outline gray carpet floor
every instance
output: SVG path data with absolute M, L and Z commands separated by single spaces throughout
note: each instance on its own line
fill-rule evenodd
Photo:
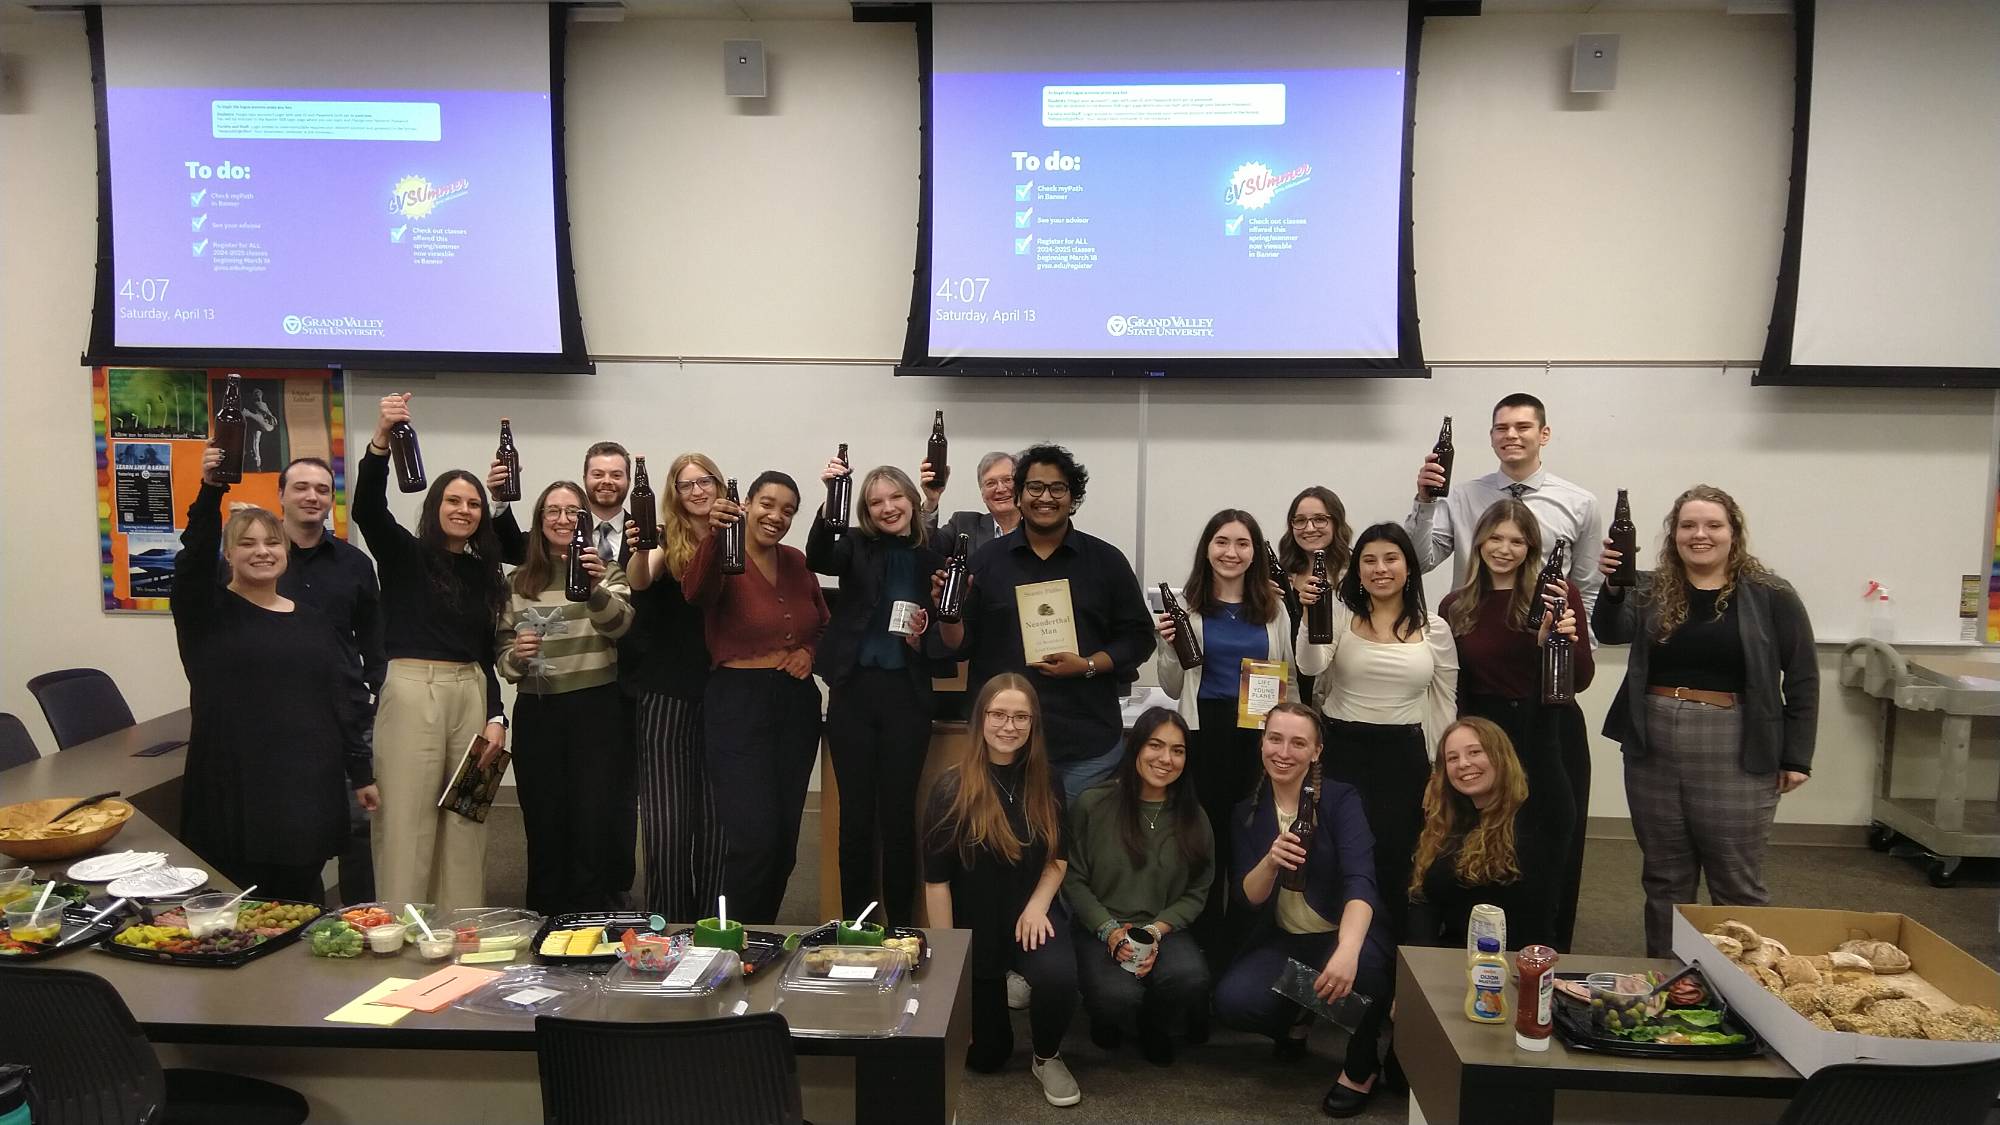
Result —
M 1047 1105 L 1029 1071 L 1027 1012 L 1016 1012 L 1016 1063 L 997 1075 L 965 1074 L 958 1120 L 968 1122 L 1100 1121 L 1104 1122 L 1321 1120 L 1317 1105 L 1340 1062 L 1345 1035 L 1323 1025 L 1314 1032 L 1310 1059 L 1289 1065 L 1272 1060 L 1267 1039 L 1217 1029 L 1207 1046 L 1183 1049 L 1170 1070 L 1148 1065 L 1131 1046 L 1110 1054 L 1091 1045 L 1081 1013 L 1073 1024 L 1063 1052 L 1085 1096 L 1081 1105 L 1066 1110 Z M 1907 913 L 1990 965 L 2000 966 L 2000 871 L 1968 862 L 1953 889 L 1931 888 L 1919 863 L 1858 848 L 1775 846 L 1765 870 L 1773 903 Z M 1605 955 L 1642 956 L 1638 848 L 1630 841 L 1594 838 L 1588 845 L 1575 948 Z M 518 808 L 495 807 L 490 823 L 488 897 L 495 902 L 520 902 L 525 854 Z M 821 922 L 817 912 L 818 813 L 806 812 L 799 857 L 778 922 L 792 924 Z M 1399 1124 L 1407 1121 L 1403 1097 L 1381 1097 L 1356 1122 Z

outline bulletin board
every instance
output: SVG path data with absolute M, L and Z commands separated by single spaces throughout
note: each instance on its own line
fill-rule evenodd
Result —
M 173 567 L 188 509 L 201 487 L 201 462 L 226 370 L 100 367 L 93 370 L 92 402 L 102 598 L 106 613 L 168 613 Z M 247 431 L 243 482 L 229 487 L 225 509 L 256 505 L 279 513 L 278 475 L 287 463 L 301 457 L 319 457 L 331 465 L 334 491 L 330 525 L 335 535 L 346 536 L 344 403 L 341 372 L 326 370 L 241 370 Z

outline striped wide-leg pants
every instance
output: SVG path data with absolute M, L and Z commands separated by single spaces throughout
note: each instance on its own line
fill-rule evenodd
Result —
M 637 700 L 636 717 L 639 763 L 639 810 L 644 842 L 644 907 L 674 922 L 690 922 L 713 915 L 723 876 L 724 834 L 707 778 L 702 702 L 649 692 Z

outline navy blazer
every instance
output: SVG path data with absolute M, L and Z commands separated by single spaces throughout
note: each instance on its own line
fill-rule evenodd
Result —
M 832 688 L 844 682 L 857 666 L 862 638 L 884 596 L 888 542 L 863 535 L 857 527 L 837 534 L 815 513 L 811 522 L 805 554 L 809 566 L 816 572 L 841 578 L 838 596 L 832 599 L 831 618 L 815 650 L 814 672 Z M 922 649 L 907 652 L 907 666 L 920 700 L 930 700 L 932 675 L 951 675 L 956 666 L 944 667 L 949 662 L 936 630 L 936 609 L 929 594 L 932 575 L 945 566 L 945 560 L 927 545 L 915 545 L 915 578 L 921 593 L 919 601 L 932 620 Z
M 1376 883 L 1372 835 L 1358 789 L 1329 777 L 1322 780 L 1318 802 L 1318 827 L 1308 848 L 1306 901 L 1321 917 L 1339 923 L 1346 903 L 1357 898 L 1369 903 L 1374 912 L 1366 944 L 1391 964 L 1394 950 Z M 1243 892 L 1244 877 L 1265 857 L 1279 830 L 1271 788 L 1267 780 L 1231 812 L 1230 825 L 1234 869 L 1230 894 L 1237 902 L 1248 905 Z M 1260 906 L 1260 927 L 1275 926 L 1276 890 Z

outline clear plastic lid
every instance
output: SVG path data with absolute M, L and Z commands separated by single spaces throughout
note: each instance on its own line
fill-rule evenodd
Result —
M 738 976 L 740 963 L 738 955 L 733 951 L 687 945 L 678 951 L 663 971 L 635 969 L 621 959 L 605 976 L 603 987 L 607 992 L 630 995 L 685 996 L 707 996 Z
M 879 947 L 849 946 L 822 946 L 801 948 L 790 961 L 780 984 L 775 1006 L 797 1036 L 858 1038 L 887 1037 L 899 1035 L 918 1008 L 918 990 L 911 972 L 911 961 L 905 953 Z
M 789 990 L 843 994 L 894 992 L 902 986 L 910 972 L 912 963 L 908 955 L 900 951 L 878 946 L 858 946 L 823 945 L 801 948 L 788 965 L 781 987 Z
M 456 1001 L 454 1007 L 479 1014 L 502 1016 L 559 1014 L 594 997 L 600 985 L 593 974 L 558 967 L 522 966 L 504 971 L 481 987 Z

